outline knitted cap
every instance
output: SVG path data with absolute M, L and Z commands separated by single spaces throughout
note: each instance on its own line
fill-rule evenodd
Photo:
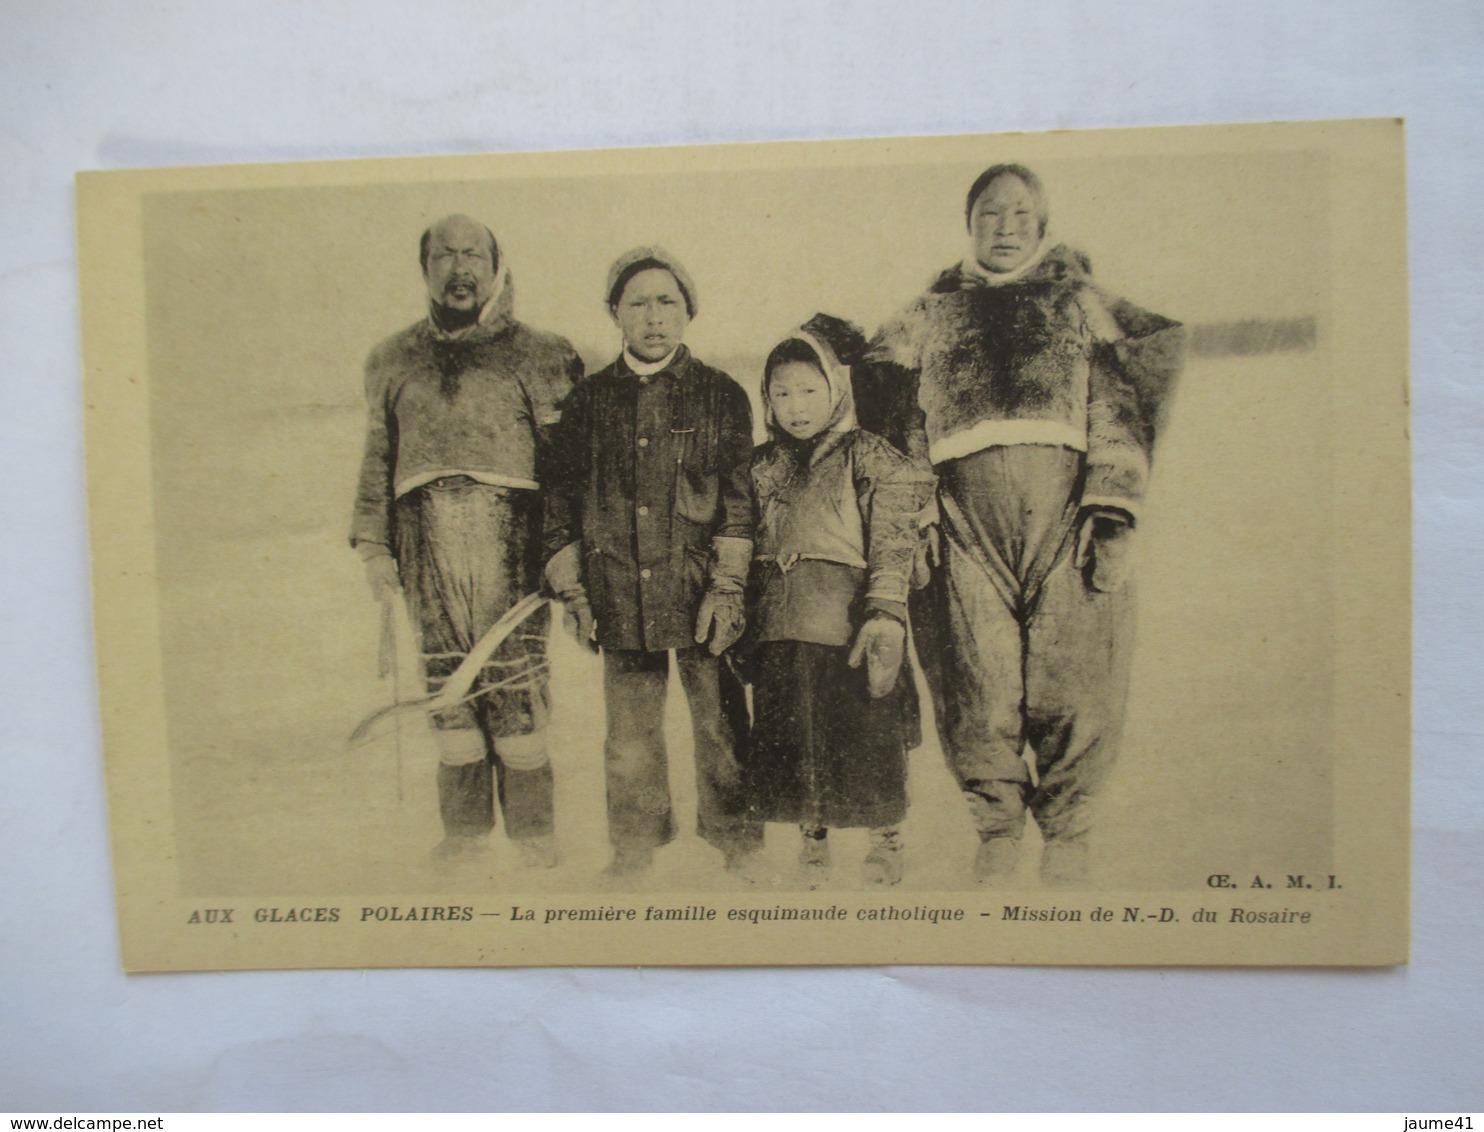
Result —
M 693 280 L 678 259 L 660 247 L 651 245 L 634 248 L 620 256 L 609 269 L 605 294 L 607 305 L 611 308 L 616 305 L 624 287 L 633 276 L 644 270 L 659 268 L 669 271 L 676 280 L 685 298 L 689 317 L 694 319 L 698 310 L 698 296 Z

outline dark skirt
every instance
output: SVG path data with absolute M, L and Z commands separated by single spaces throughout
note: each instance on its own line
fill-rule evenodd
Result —
M 915 729 L 915 705 L 907 663 L 892 693 L 875 701 L 868 696 L 865 669 L 848 667 L 848 648 L 790 641 L 759 644 L 751 665 L 754 679 L 754 731 L 745 773 L 751 818 L 832 827 L 877 827 L 899 824 L 906 812 L 906 754 Z
M 541 503 L 538 492 L 482 484 L 465 476 L 448 476 L 399 497 L 394 510 L 395 553 L 411 619 L 419 635 L 427 691 L 436 692 L 491 625 L 521 598 L 539 588 Z M 544 604 L 504 640 L 480 671 L 471 692 L 489 689 L 473 699 L 434 716 L 435 727 L 456 729 L 479 726 L 492 738 L 522 735 L 544 728 L 549 714 L 548 683 L 545 667 L 549 611 Z

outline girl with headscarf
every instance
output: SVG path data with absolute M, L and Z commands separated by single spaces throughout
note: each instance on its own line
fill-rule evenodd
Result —
M 773 348 L 765 364 L 762 392 L 770 438 L 754 454 L 751 474 L 758 510 L 745 663 L 754 683 L 754 732 L 746 779 L 750 813 L 758 820 L 796 823 L 803 834 L 801 861 L 816 876 L 828 867 L 828 828 L 865 826 L 871 831 L 865 877 L 875 884 L 894 884 L 903 875 L 898 825 L 906 813 L 906 752 L 918 743 L 915 694 L 903 665 L 908 591 L 918 539 L 917 517 L 932 496 L 932 475 L 856 423 L 850 366 L 867 344 L 858 328 L 827 315 L 817 315 Z

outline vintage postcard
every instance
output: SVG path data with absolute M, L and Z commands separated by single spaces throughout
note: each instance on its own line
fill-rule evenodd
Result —
M 77 196 L 97 656 L 123 964 L 131 970 L 443 965 L 947 963 L 1377 965 L 1405 962 L 1408 942 L 1410 555 L 1405 197 L 1402 123 L 1373 120 L 479 156 L 82 173 Z

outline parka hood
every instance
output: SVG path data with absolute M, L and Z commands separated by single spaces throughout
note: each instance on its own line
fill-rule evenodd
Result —
M 513 279 L 510 270 L 503 264 L 504 254 L 501 248 L 501 267 L 498 273 L 494 292 L 481 308 L 476 323 L 456 331 L 448 331 L 439 324 L 436 312 L 436 305 L 431 298 L 428 302 L 428 323 L 436 337 L 451 340 L 461 339 L 477 334 L 481 335 L 499 333 L 509 328 L 514 323 L 513 306 Z

